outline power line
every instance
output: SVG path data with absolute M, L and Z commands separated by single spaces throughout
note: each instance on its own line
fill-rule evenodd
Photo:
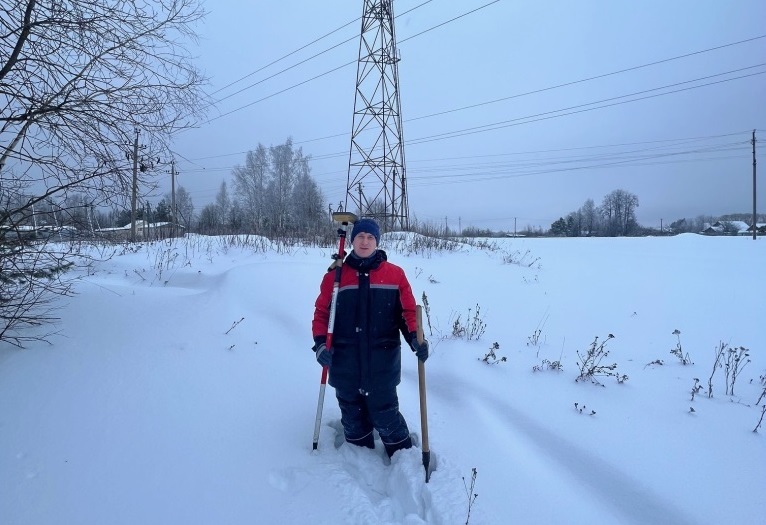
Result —
M 667 88 L 731 73 L 731 72 L 717 74 L 692 80 L 643 91 L 570 107 L 566 108 L 508 120 L 495 123 L 457 130 L 424 137 L 410 141 L 409 145 L 418 144 L 490 131 L 562 117 L 639 101 L 682 92 L 750 77 L 765 74 L 765 71 L 732 78 L 680 89 L 619 102 L 612 103 L 586 109 L 570 110 L 598 104 L 609 101 Z M 748 67 L 743 69 L 750 69 L 761 65 Z
M 596 105 L 608 101 L 634 96 L 641 94 L 698 81 L 735 72 L 762 66 L 763 64 L 752 66 L 749 67 L 687 81 L 662 87 L 629 94 L 571 107 L 512 120 L 489 124 L 472 128 L 468 128 L 447 133 L 445 139 L 470 134 L 477 132 L 498 130 L 513 125 L 518 125 L 584 112 L 647 99 L 671 94 L 739 79 L 762 74 L 766 72 L 760 72 L 756 73 L 704 84 L 687 88 L 661 93 L 646 97 L 637 98 L 612 104 L 608 104 L 596 107 L 549 116 L 542 118 L 535 118 L 535 117 L 564 112 L 573 109 Z M 761 36 L 703 50 L 651 63 L 624 69 L 617 72 L 610 73 L 559 85 L 528 93 L 536 93 L 582 82 L 589 80 L 596 79 L 649 66 L 703 53 L 718 49 L 752 41 L 766 37 L 766 35 Z M 465 107 L 415 118 L 409 120 L 417 120 L 450 112 L 462 110 L 516 97 L 524 96 L 526 94 L 520 94 L 493 101 L 471 105 Z M 438 135 L 435 136 L 423 137 L 416 139 L 415 144 L 422 142 L 429 142 L 435 140 L 441 140 Z M 340 153 L 326 154 L 311 158 L 314 160 L 321 158 L 331 158 L 335 156 L 345 156 L 348 152 Z M 247 152 L 238 152 L 240 153 L 225 154 L 197 159 L 200 160 L 223 157 L 233 155 L 240 155 Z M 230 168 L 223 167 L 221 168 L 215 168 L 207 171 L 217 171 L 230 170 Z M 321 138 L 298 142 L 294 144 L 299 144 L 317 140 L 321 140 Z M 628 162 L 635 161 L 635 159 L 629 159 L 621 162 Z M 188 162 L 193 162 L 192 160 L 182 157 Z M 524 122 L 515 122 L 519 120 L 525 120 Z M 694 160 L 688 160 L 682 162 L 689 162 Z M 671 162 L 679 162 L 677 159 Z M 347 134 L 344 133 L 333 137 Z M 595 148 L 601 146 L 590 146 Z M 576 169 L 585 169 L 581 167 Z M 477 129 L 481 131 L 474 131 Z
M 317 79 L 344 68 L 357 63 L 357 59 L 348 62 L 300 82 L 244 105 L 212 118 L 205 123 L 209 123 L 262 102 L 283 93 L 304 85 Z M 218 102 L 230 97 L 274 77 L 327 52 L 358 37 L 354 36 L 319 53 L 251 85 L 221 99 Z M 400 41 L 400 43 L 406 41 L 457 20 L 495 3 L 499 2 L 499 0 L 495 0 L 484 5 L 460 15 Z M 429 0 L 397 16 L 401 16 L 428 3 L 433 0 Z
M 433 30 L 448 24 L 466 16 L 472 14 L 476 12 L 500 1 L 501 0 L 495 0 L 472 10 L 464 13 L 437 25 L 415 34 L 399 41 L 398 44 L 400 44 L 407 41 L 422 35 Z
M 649 63 L 591 77 L 584 79 L 568 82 L 524 93 L 509 96 L 494 100 L 452 109 L 404 120 L 405 123 L 415 121 L 482 106 L 502 101 L 521 97 L 548 91 L 585 82 L 635 70 L 692 56 L 740 44 L 749 42 L 766 37 L 766 34 L 752 38 L 714 47 Z M 300 141 L 296 141 L 295 144 L 301 144 L 340 137 L 349 133 L 338 133 L 331 135 Z M 600 103 L 611 99 L 605 99 L 605 100 L 553 111 L 558 112 L 579 107 Z M 665 86 L 665 88 L 682 84 L 682 83 Z M 636 94 L 647 92 L 652 90 L 647 91 L 635 93 Z M 626 97 L 632 95 L 623 95 L 620 97 Z M 345 153 L 339 153 L 339 155 L 345 155 Z M 655 90 L 664 88 L 653 88 Z
M 440 166 L 433 168 L 411 168 L 413 185 L 418 186 L 449 183 L 473 182 L 503 178 L 511 178 L 550 173 L 615 166 L 655 165 L 682 162 L 693 162 L 729 159 L 731 155 L 714 157 L 709 154 L 748 150 L 749 141 L 732 141 L 676 151 L 656 153 L 658 149 L 677 148 L 691 143 L 705 140 L 730 137 L 738 134 L 723 134 L 704 137 L 696 137 L 614 145 L 590 146 L 583 148 L 568 148 L 560 150 L 546 150 L 534 152 L 523 152 L 518 154 L 536 154 L 554 151 L 564 151 L 647 144 L 661 144 L 655 147 L 603 153 L 597 155 L 525 160 L 512 163 L 490 163 L 490 169 L 475 170 L 483 165 Z M 693 154 L 703 154 L 708 156 L 693 159 L 679 160 L 675 159 L 658 162 L 646 162 L 657 159 L 664 159 Z M 421 177 L 420 173 L 436 170 L 442 173 L 448 170 L 457 171 L 474 170 L 467 173 L 458 173 Z M 544 167 L 580 163 L 584 162 L 592 163 L 580 166 L 568 166 L 552 169 L 539 169 Z M 653 154 L 635 155 L 653 150 Z M 446 159 L 434 159 L 434 161 L 441 161 Z M 339 190 L 341 185 L 337 183 Z M 610 162 L 600 162 L 606 160 Z
M 408 119 L 407 121 L 414 121 L 456 112 L 496 103 L 512 99 L 548 91 L 581 83 L 608 77 L 677 60 L 753 41 L 764 38 L 766 38 L 766 34 L 755 37 L 710 48 L 644 64 L 590 77 L 560 84 L 519 94 L 504 97 L 492 100 L 421 116 Z
M 333 46 L 311 56 L 286 68 L 279 71 L 256 82 L 238 90 L 215 101 L 210 105 L 214 105 L 256 86 L 268 80 L 280 75 L 321 55 L 353 40 L 358 39 L 358 36 L 355 35 Z M 271 97 L 267 97 L 253 103 L 256 103 Z M 345 64 L 340 67 L 345 67 L 350 64 Z M 328 72 L 328 73 L 336 70 L 341 68 L 337 68 Z M 242 109 L 252 104 L 250 104 L 238 109 Z M 320 76 L 309 79 L 309 81 L 319 77 Z M 293 87 L 296 87 L 303 84 L 301 83 Z M 225 115 L 232 113 L 234 111 L 224 114 Z M 281 93 L 281 91 L 275 94 Z
M 357 62 L 358 61 L 354 60 L 330 70 L 298 83 L 259 99 L 243 106 L 239 107 L 215 117 L 211 118 L 205 123 L 209 123 L 229 115 L 247 108 L 290 90 L 294 89 L 312 81 L 327 75 Z
M 213 95 L 244 80 L 285 59 L 328 37 L 350 25 L 360 20 L 361 16 L 354 19 L 300 47 L 267 64 L 212 92 L 208 95 Z M 219 99 L 216 103 L 221 101 L 256 85 L 263 81 L 275 76 L 324 53 L 358 37 L 357 35 L 331 47 L 317 54 L 310 58 L 292 66 L 257 83 L 251 85 L 223 98 Z M 426 1 L 398 15 L 397 18 L 413 11 L 429 3 L 434 0 L 426 0 Z
M 261 67 L 231 82 L 209 94 L 211 96 L 224 90 L 264 70 L 273 65 L 278 63 L 287 58 L 312 45 L 337 32 L 351 24 L 359 20 L 359 16 L 357 18 L 304 45 Z M 232 95 L 230 95 L 218 100 L 218 102 Z M 328 51 L 333 48 L 329 48 L 321 53 Z M 242 90 L 233 93 L 235 94 L 241 92 Z M 347 42 L 347 40 L 341 43 Z
M 494 103 L 501 101 L 525 96 L 555 89 L 610 76 L 635 70 L 645 68 L 651 66 L 702 54 L 721 49 L 754 41 L 759 39 L 766 38 L 766 34 L 758 36 L 705 49 L 640 65 L 622 69 L 620 70 L 574 81 L 568 82 L 545 88 L 540 89 L 525 93 L 508 96 L 503 98 L 462 107 L 404 120 L 405 123 L 450 113 Z M 268 96 L 255 101 L 247 105 L 210 119 L 208 123 L 245 108 L 277 95 L 330 73 L 356 62 L 352 61 L 343 65 L 309 79 Z M 652 91 L 651 89 L 646 91 L 635 93 L 631 95 L 624 95 L 610 99 L 604 99 L 604 100 L 557 110 L 514 120 L 523 120 L 552 113 L 556 113 L 579 107 L 601 103 L 605 101 L 631 96 L 642 93 Z M 307 140 L 300 141 L 296 141 L 295 144 L 301 144 L 343 136 L 349 134 L 345 132 Z M 336 156 L 345 156 L 348 152 L 340 152 L 338 153 L 329 154 L 323 157 L 325 158 Z M 239 155 L 247 152 L 236 152 L 238 153 L 226 154 L 206 158 L 213 158 L 232 155 Z M 471 128 L 464 130 L 459 130 L 450 133 L 461 133 L 454 136 L 461 136 Z M 415 140 L 428 141 L 432 141 L 435 137 L 425 137 Z M 429 2 L 424 2 L 406 12 L 399 16 L 418 8 Z M 427 31 L 427 30 L 407 38 L 410 39 Z M 486 4 L 473 11 L 475 11 L 491 4 Z M 470 13 L 470 12 L 451 20 L 455 20 Z M 665 88 L 681 84 L 666 85 Z M 480 127 L 492 126 L 492 124 L 488 124 Z M 546 119 L 538 119 L 531 122 Z M 653 88 L 656 90 L 664 88 Z M 410 141 L 410 144 L 417 143 Z M 591 108 L 595 110 L 601 108 Z M 696 86 L 700 88 L 705 86 Z M 647 99 L 652 97 L 643 97 Z M 443 25 L 447 22 L 438 25 Z
M 673 87 L 733 73 L 766 65 L 765 63 L 756 65 L 673 84 L 609 98 L 578 105 L 493 123 L 461 129 L 413 139 L 408 142 L 410 146 L 490 131 L 562 117 L 639 101 L 677 93 L 681 92 L 766 73 L 765 71 L 685 88 L 608 104 L 603 103 Z M 321 158 L 328 158 L 345 155 L 344 151 L 325 155 Z M 603 104 L 595 107 L 590 107 L 598 104 Z M 302 144 L 299 140 L 296 144 Z
M 523 171 L 496 170 L 479 173 L 474 173 L 429 177 L 427 181 L 419 181 L 416 177 L 412 177 L 410 183 L 426 186 L 437 184 L 441 185 L 445 184 L 467 182 L 475 182 L 556 173 L 610 167 L 621 165 L 626 166 L 631 162 L 639 162 L 631 166 L 639 166 L 641 161 L 673 157 L 684 155 L 704 153 L 715 150 L 718 146 L 712 146 L 708 148 L 676 152 L 660 153 L 600 163 L 541 170 Z M 446 179 L 467 178 L 471 180 L 444 180 Z M 716 160 L 715 158 L 697 159 L 698 160 Z M 740 149 L 747 150 L 746 146 Z
M 561 156 L 553 157 L 547 156 L 542 161 L 537 159 L 508 162 L 499 162 L 476 164 L 453 164 L 431 167 L 411 167 L 410 170 L 415 174 L 433 170 L 445 171 L 449 170 L 474 169 L 484 166 L 527 168 L 554 164 L 564 162 L 580 162 L 619 157 L 644 152 L 676 148 L 694 143 L 737 136 L 751 131 L 745 130 L 740 132 L 712 135 L 634 142 L 527 151 L 484 155 L 422 159 L 410 164 L 422 164 L 448 161 L 503 157 L 516 157 L 524 155 L 549 155 L 553 153 L 575 152 L 599 149 L 632 147 L 645 145 L 650 147 L 601 153 L 596 155 L 577 155 L 573 157 Z M 185 169 L 186 173 L 215 172 L 230 172 L 235 166 L 222 166 L 217 168 Z M 747 140 L 708 145 L 707 150 L 746 144 Z M 341 172 L 327 172 L 320 174 L 314 174 L 314 178 L 333 175 Z M 689 153 L 702 150 L 693 150 L 685 149 L 679 153 Z M 205 157 L 205 159 L 222 157 L 221 156 Z M 317 159 L 311 156 L 312 161 Z
M 638 98 L 587 108 L 590 106 L 656 91 L 733 73 L 764 66 L 766 63 L 763 63 L 738 69 L 650 89 L 568 107 L 478 126 L 471 127 L 413 139 L 408 142 L 409 146 L 430 142 L 490 131 L 562 117 L 639 101 L 663 96 L 749 77 L 764 74 L 766 71 L 745 75 L 723 80 Z M 348 152 L 336 152 L 313 157 L 315 160 L 346 156 Z M 206 157 L 198 159 L 200 160 L 245 154 L 247 151 Z M 294 144 L 303 144 L 310 141 L 295 141 Z M 331 136 L 333 137 L 348 135 L 345 133 Z

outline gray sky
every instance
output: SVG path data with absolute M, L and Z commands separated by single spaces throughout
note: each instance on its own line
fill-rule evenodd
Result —
M 394 8 L 400 52 L 399 74 L 411 219 L 442 224 L 508 229 L 530 225 L 548 226 L 559 217 L 579 208 L 590 197 L 597 205 L 611 190 L 624 189 L 639 196 L 638 221 L 646 226 L 666 225 L 677 218 L 752 211 L 752 129 L 757 130 L 759 164 L 766 170 L 766 7 L 764 0 L 524 1 L 501 0 L 464 16 L 492 0 L 430 0 L 396 0 Z M 218 103 L 209 111 L 207 123 L 179 135 L 174 145 L 180 184 L 190 191 L 197 209 L 212 201 L 223 180 L 229 181 L 232 167 L 243 164 L 247 150 L 284 143 L 288 136 L 312 158 L 312 174 L 331 203 L 344 201 L 363 0 L 320 2 L 281 0 L 277 2 L 208 2 L 209 15 L 199 27 L 199 66 L 212 79 L 208 91 Z M 760 174 L 758 209 L 764 213 L 766 180 Z M 447 139 L 434 136 L 452 132 L 457 136 Z M 456 17 L 461 18 L 422 33 Z

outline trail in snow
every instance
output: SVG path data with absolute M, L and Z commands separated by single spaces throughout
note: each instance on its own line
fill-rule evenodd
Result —
M 439 465 L 426 485 L 421 449 L 417 447 L 397 452 L 389 461 L 378 436 L 374 450 L 354 446 L 344 442 L 340 420 L 334 419 L 323 425 L 318 451 L 312 454 L 315 463 L 300 469 L 293 467 L 272 470 L 268 478 L 273 487 L 284 492 L 298 492 L 308 486 L 323 485 L 332 492 L 334 501 L 339 502 L 342 515 L 334 518 L 332 523 L 364 524 L 447 525 L 464 522 L 467 511 L 466 495 L 461 476 L 448 460 L 434 457 Z

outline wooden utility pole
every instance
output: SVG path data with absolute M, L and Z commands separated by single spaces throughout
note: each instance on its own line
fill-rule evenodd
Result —
M 174 159 L 171 159 L 171 224 L 171 236 L 174 237 L 176 236 L 176 220 L 177 215 L 176 212 L 175 189 L 175 176 Z
M 138 145 L 139 129 L 135 128 L 135 135 L 133 153 L 133 166 L 132 187 L 131 210 L 131 242 L 136 242 L 136 217 L 137 195 L 137 181 L 138 159 Z
M 753 168 L 753 213 L 752 220 L 753 236 L 753 240 L 757 240 L 757 227 L 756 198 L 757 194 L 756 191 L 756 154 L 755 145 L 756 143 L 755 128 L 752 133 L 752 141 L 751 139 L 752 146 Z

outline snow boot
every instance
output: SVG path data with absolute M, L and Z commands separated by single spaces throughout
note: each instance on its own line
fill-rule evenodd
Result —
M 411 436 L 408 434 L 406 438 L 396 443 L 387 443 L 383 442 L 386 452 L 390 459 L 396 451 L 403 449 L 407 449 L 412 448 L 413 444 Z

